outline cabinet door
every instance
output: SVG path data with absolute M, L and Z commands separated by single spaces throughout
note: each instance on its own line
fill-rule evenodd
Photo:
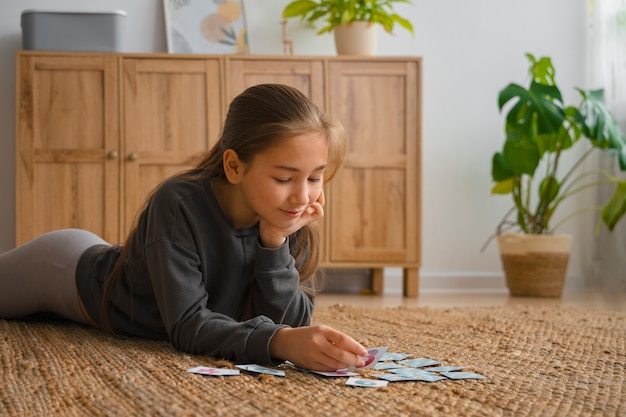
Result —
M 295 87 L 309 97 L 323 112 L 325 108 L 323 73 L 323 62 L 319 60 L 297 59 L 276 59 L 232 58 L 226 60 L 226 72 L 228 79 L 227 86 L 228 90 L 227 95 L 228 103 L 247 88 L 256 85 L 266 83 L 277 83 Z
M 370 60 L 366 61 L 337 59 L 329 63 L 329 113 L 343 123 L 348 133 L 347 155 L 341 171 L 332 184 L 330 215 L 330 262 L 351 262 L 399 264 L 407 266 L 418 262 L 419 226 L 419 178 L 418 153 L 420 148 L 419 125 L 419 61 Z
M 123 62 L 124 81 L 122 94 L 124 106 L 122 126 L 123 220 L 121 233 L 125 235 L 132 228 L 138 212 L 144 205 L 147 195 L 163 180 L 183 170 L 193 167 L 219 138 L 223 115 L 222 107 L 223 97 L 221 82 L 221 59 L 158 59 L 154 58 L 138 59 L 125 58 Z
M 117 62 L 115 57 L 94 55 L 84 56 L 65 56 L 18 54 L 17 93 L 18 106 L 16 180 L 16 244 L 21 244 L 45 232 L 62 228 L 81 228 L 89 230 L 112 242 L 118 242 L 118 175 Z

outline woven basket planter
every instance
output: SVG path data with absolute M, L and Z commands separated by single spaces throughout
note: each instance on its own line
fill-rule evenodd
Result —
M 498 236 L 498 244 L 502 263 L 506 278 L 507 286 L 511 294 L 517 296 L 552 297 L 560 297 L 563 289 L 569 259 L 571 244 L 571 235 L 530 235 L 515 233 L 510 233 Z

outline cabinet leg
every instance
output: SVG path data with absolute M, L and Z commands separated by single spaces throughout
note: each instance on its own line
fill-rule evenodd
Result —
M 384 268 L 375 268 L 371 270 L 372 284 L 372 291 L 374 294 L 381 295 L 383 294 L 384 284 Z
M 419 270 L 416 268 L 403 268 L 403 295 L 406 297 L 417 297 L 419 292 Z

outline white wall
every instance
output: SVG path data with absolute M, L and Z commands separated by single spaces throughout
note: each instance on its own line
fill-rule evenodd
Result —
M 587 2 L 583 0 L 510 0 L 438 1 L 414 0 L 414 5 L 403 5 L 397 10 L 412 21 L 415 27 L 415 37 L 398 28 L 396 36 L 379 32 L 378 55 L 423 56 L 423 260 L 421 291 L 455 289 L 503 289 L 503 278 L 495 244 L 491 244 L 483 254 L 480 249 L 510 205 L 508 198 L 490 196 L 490 162 L 493 152 L 499 148 L 502 138 L 502 119 L 497 110 L 496 102 L 498 91 L 511 81 L 524 82 L 527 68 L 524 52 L 551 56 L 558 72 L 557 77 L 567 99 L 574 100 L 573 86 L 586 87 L 587 73 L 586 60 Z M 17 2 L 3 1 L 0 8 L 0 165 L 0 253 L 14 247 L 15 64 L 14 52 L 21 47 L 20 14 L 25 9 L 58 10 L 125 10 L 128 14 L 128 52 L 166 52 L 166 45 L 162 2 L 158 0 L 115 0 L 86 2 L 81 0 L 21 0 Z M 252 54 L 282 54 L 280 12 L 288 0 L 245 0 Z M 576 234 L 567 284 L 568 289 L 586 286 L 592 267 L 593 218 L 582 216 L 568 223 L 562 231 Z M 298 55 L 322 55 L 335 53 L 331 36 L 319 36 L 294 20 L 288 24 L 288 34 L 294 41 L 294 52 Z M 386 292 L 399 290 L 398 271 L 390 268 Z M 583 204 L 586 196 L 571 204 Z

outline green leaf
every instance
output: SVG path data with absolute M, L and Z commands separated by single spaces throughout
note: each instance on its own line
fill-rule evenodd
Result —
M 508 194 L 513 192 L 514 185 L 514 181 L 511 177 L 511 179 L 503 181 L 498 182 L 492 187 L 491 192 L 493 194 Z
M 282 15 L 283 18 L 298 17 L 302 17 L 304 20 L 304 16 L 316 8 L 319 7 L 318 3 L 311 0 L 295 0 L 287 5 L 283 10 Z
M 537 61 L 535 57 L 531 54 L 526 54 L 527 57 L 530 63 L 529 73 L 531 77 L 531 79 L 538 83 L 552 86 L 556 86 L 555 77 L 555 70 L 549 57 L 542 57 Z
M 498 182 L 512 178 L 514 175 L 513 171 L 507 167 L 502 153 L 499 152 L 493 155 L 492 162 L 492 179 Z
M 535 136 L 535 142 L 537 146 L 540 155 L 543 156 L 545 152 L 549 151 L 553 153 L 553 145 L 555 142 L 556 135 L 552 134 L 543 134 Z
M 616 187 L 612 196 L 608 203 L 602 208 L 602 218 L 608 229 L 612 231 L 616 225 L 626 212 L 626 179 L 622 180 L 618 180 Z
M 569 106 L 565 108 L 565 120 L 559 131 L 550 147 L 551 152 L 561 151 L 572 147 L 574 143 L 576 143 L 583 134 L 582 128 L 583 122 L 582 124 L 583 116 L 575 106 Z
M 594 146 L 604 149 L 620 149 L 626 145 L 626 138 L 619 128 L 611 112 L 604 104 L 604 93 L 603 89 L 586 91 L 578 89 L 581 94 L 583 101 L 579 107 L 584 121 L 583 126 L 583 133 L 588 138 Z
M 533 175 L 540 161 L 541 156 L 537 144 L 524 135 L 520 131 L 512 130 L 508 132 L 503 149 L 503 157 L 504 165 L 510 169 L 514 175 L 520 175 L 524 174 Z
M 552 176 L 548 176 L 543 179 L 541 183 L 539 188 L 540 206 L 548 204 L 555 200 L 559 193 L 560 189 L 560 185 L 557 179 Z
M 498 102 L 500 110 L 509 101 L 517 98 L 517 101 L 509 111 L 506 118 L 508 125 L 529 134 L 535 127 L 532 123 L 536 123 L 537 134 L 552 133 L 557 132 L 565 117 L 564 109 L 557 103 L 562 102 L 560 90 L 554 86 L 543 85 L 533 81 L 529 89 L 526 89 L 516 84 L 510 84 L 500 92 Z
M 623 147 L 618 153 L 618 157 L 620 168 L 622 171 L 626 171 L 626 147 Z
M 414 29 L 412 24 L 407 20 L 396 14 L 392 14 L 391 17 L 393 21 L 397 23 L 402 27 L 407 30 L 413 35 L 414 35 Z
M 394 22 L 390 17 L 382 14 L 373 14 L 371 19 L 370 21 L 377 23 L 383 26 L 384 30 L 389 33 L 391 33 L 393 28 Z

